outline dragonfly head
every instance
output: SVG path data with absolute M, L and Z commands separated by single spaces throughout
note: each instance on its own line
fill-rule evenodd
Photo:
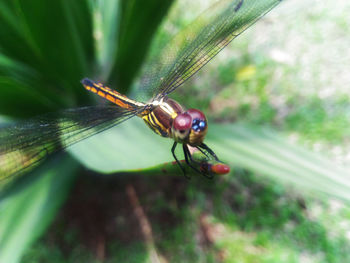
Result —
M 181 113 L 177 115 L 173 122 L 172 128 L 172 132 L 175 140 L 180 142 L 187 143 L 192 146 L 196 146 L 200 145 L 203 141 L 207 131 L 207 121 L 205 115 L 200 111 L 196 109 L 190 109 L 185 112 Z

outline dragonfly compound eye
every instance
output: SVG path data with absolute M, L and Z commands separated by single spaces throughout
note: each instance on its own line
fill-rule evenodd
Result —
M 196 109 L 190 109 L 186 112 L 192 117 L 192 130 L 194 130 L 196 132 L 201 132 L 205 130 L 206 130 L 207 126 L 205 115 L 200 111 Z
M 190 115 L 187 113 L 180 113 L 182 114 L 178 114 L 176 118 L 174 120 L 173 124 L 173 128 L 181 133 L 183 133 L 191 128 L 192 123 L 192 119 Z
M 194 119 L 192 123 L 192 129 L 197 132 L 201 132 L 201 131 L 205 130 L 206 126 L 206 122 L 203 120 L 198 119 Z
M 186 141 L 189 135 L 191 128 L 192 124 L 192 120 L 191 116 L 187 113 L 182 113 L 177 115 L 173 122 L 172 129 L 173 136 L 175 140 L 175 141 L 182 142 Z

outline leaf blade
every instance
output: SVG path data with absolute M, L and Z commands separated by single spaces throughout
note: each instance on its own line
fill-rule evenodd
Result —
M 350 179 L 349 172 L 345 168 L 339 167 L 327 158 L 307 150 L 300 146 L 292 144 L 283 136 L 270 129 L 244 124 L 232 124 L 228 125 L 212 124 L 208 133 L 206 142 L 223 161 L 234 167 L 238 166 L 268 176 L 276 178 L 289 184 L 293 184 L 299 187 L 328 194 L 345 200 L 350 201 Z M 149 167 L 156 166 L 162 163 L 174 161 L 170 152 L 172 141 L 155 136 L 142 122 L 135 120 L 130 120 L 119 127 L 116 127 L 109 131 L 73 147 L 70 152 L 87 167 L 93 170 L 104 173 L 111 173 L 125 171 L 142 173 L 143 168 L 149 172 Z M 154 168 L 154 172 L 159 173 L 159 166 Z
M 58 209 L 65 199 L 74 180 L 77 163 L 67 156 L 53 158 L 53 159 L 38 169 L 15 184 L 1 192 L 0 203 L 0 261 L 10 263 L 15 262 L 19 262 L 22 255 L 26 248 L 38 238 L 42 234 L 53 219 Z M 57 165 L 59 161 L 60 165 Z

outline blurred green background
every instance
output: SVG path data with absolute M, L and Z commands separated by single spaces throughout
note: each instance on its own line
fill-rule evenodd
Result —
M 348 19 L 350 4 L 343 0 L 311 1 L 289 0 L 283 2 L 233 42 L 172 96 L 186 106 L 203 110 L 211 122 L 207 141 L 220 158 L 231 166 L 232 173 L 210 181 L 194 175 L 189 182 L 176 169 L 170 175 L 162 172 L 163 163 L 173 160 L 170 151 L 171 141 L 155 136 L 141 121 L 133 120 L 73 146 L 68 153 L 59 154 L 0 193 L 0 262 L 350 262 L 349 224 L 350 210 L 347 206 L 350 197 L 349 170 L 349 91 L 350 76 L 347 72 L 350 59 L 348 48 L 350 23 Z M 194 1 L 59 1 L 36 0 L 32 1 L 0 1 L 0 119 L 5 123 L 64 108 L 96 104 L 99 100 L 84 90 L 79 81 L 84 77 L 103 80 L 119 91 L 127 93 L 148 52 L 154 55 L 178 32 L 215 1 L 208 0 Z M 144 213 L 140 215 L 130 188 L 134 190 Z M 142 219 L 150 226 L 151 234 L 142 228 Z

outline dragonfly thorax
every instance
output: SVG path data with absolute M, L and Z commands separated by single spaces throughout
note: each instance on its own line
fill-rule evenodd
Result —
M 200 111 L 195 109 L 184 110 L 182 106 L 174 100 L 167 98 L 152 103 L 154 107 L 146 114 L 141 117 L 152 130 L 161 136 L 173 138 L 176 142 L 188 144 L 192 146 L 199 146 L 203 141 L 207 131 L 207 121 L 204 114 Z

